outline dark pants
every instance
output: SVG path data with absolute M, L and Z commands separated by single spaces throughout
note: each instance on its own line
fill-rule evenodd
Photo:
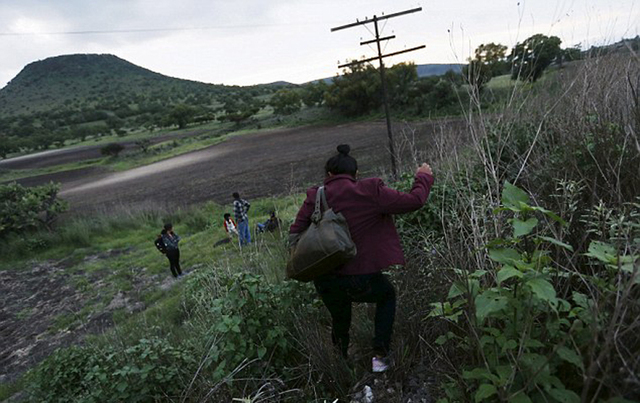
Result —
M 177 277 L 182 274 L 179 262 L 180 252 L 179 254 L 179 249 L 168 249 L 166 253 L 166 255 L 170 263 L 170 268 L 171 272 L 174 277 Z
M 389 350 L 395 314 L 396 299 L 394 288 L 387 278 L 381 273 L 372 274 L 347 276 L 325 276 L 314 281 L 315 287 L 332 317 L 332 339 L 336 348 L 346 357 L 349 343 L 349 331 L 352 313 L 352 302 L 359 302 L 376 303 L 375 323 L 375 332 L 373 342 L 374 353 L 385 357 Z

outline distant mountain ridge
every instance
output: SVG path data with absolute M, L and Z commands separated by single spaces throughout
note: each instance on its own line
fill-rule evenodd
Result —
M 23 70 L 0 91 L 0 116 L 4 116 L 42 112 L 63 108 L 71 108 L 101 103 L 106 100 L 131 99 L 155 97 L 159 99 L 186 97 L 190 94 L 205 94 L 223 91 L 227 86 L 209 84 L 169 77 L 146 69 L 110 54 L 75 54 L 48 58 L 28 64 Z
M 463 68 L 467 64 L 423 64 L 421 65 L 416 65 L 416 68 L 418 77 L 422 77 L 437 76 L 445 74 L 448 71 L 452 71 L 456 73 L 461 73 Z M 328 84 L 330 84 L 334 77 L 327 77 L 327 78 L 310 81 L 312 83 L 323 81 Z
M 117 109 L 119 104 L 127 103 L 132 104 L 154 102 L 165 105 L 179 103 L 189 99 L 197 98 L 213 102 L 226 94 L 240 89 L 242 87 L 209 84 L 165 76 L 136 65 L 111 54 L 73 54 L 53 57 L 30 63 L 0 91 L 0 117 L 4 117 L 65 110 L 84 110 L 88 108 Z M 427 64 L 415 66 L 419 77 L 441 75 L 450 70 L 461 72 L 463 64 Z M 274 88 L 294 85 L 284 81 L 278 81 L 253 87 L 269 87 Z M 325 78 L 324 82 L 330 82 L 333 78 Z
M 466 64 L 455 63 L 457 64 L 424 64 L 416 66 L 417 70 L 418 77 L 436 76 L 445 74 L 449 71 L 452 71 L 456 73 L 461 73 L 463 68 Z

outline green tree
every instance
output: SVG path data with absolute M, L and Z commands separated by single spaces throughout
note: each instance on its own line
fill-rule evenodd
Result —
M 121 129 L 124 123 L 123 119 L 122 119 L 117 116 L 110 116 L 106 121 L 107 127 L 108 127 L 110 131 L 116 132 Z
M 10 137 L 4 135 L 0 135 L 0 157 L 6 160 L 7 155 L 18 150 L 18 145 L 14 139 Z
M 304 85 L 300 95 L 303 103 L 308 107 L 319 106 L 324 102 L 325 94 L 328 88 L 328 86 L 324 81 L 320 80 L 315 83 L 309 83 Z
M 387 85 L 390 105 L 394 108 L 404 108 L 408 106 L 410 102 L 409 94 L 416 81 L 418 80 L 416 64 L 412 63 L 399 63 L 386 70 L 387 76 Z
M 110 143 L 100 149 L 101 154 L 106 156 L 110 156 L 117 157 L 121 151 L 125 148 L 123 145 L 116 143 Z
M 579 44 L 573 47 L 567 48 L 562 51 L 562 59 L 565 61 L 572 61 L 579 60 L 582 58 L 582 54 L 581 49 Z
M 354 65 L 341 76 L 335 77 L 325 96 L 326 105 L 331 109 L 336 111 L 346 116 L 357 116 L 372 112 L 381 106 L 382 102 L 380 76 L 376 68 L 370 65 Z
M 412 112 L 417 115 L 422 115 L 447 108 L 458 103 L 458 99 L 455 86 L 451 81 L 442 77 L 431 76 L 433 77 L 424 77 L 416 81 L 412 86 L 408 94 L 410 102 L 410 108 Z
M 508 73 L 508 63 L 506 55 L 507 47 L 501 44 L 489 43 L 487 44 L 482 44 L 474 51 L 474 58 L 470 59 L 468 65 L 463 68 L 463 75 L 471 85 L 479 91 L 490 81 L 492 77 Z
M 274 108 L 274 112 L 279 115 L 288 115 L 300 110 L 302 101 L 298 92 L 292 89 L 280 89 L 273 95 L 269 102 L 270 105 Z
M 185 128 L 194 116 L 196 112 L 195 108 L 187 105 L 182 104 L 178 104 L 171 110 L 168 116 L 169 123 L 177 125 L 181 129 Z
M 245 121 L 258 112 L 263 106 L 262 102 L 252 97 L 250 94 L 244 93 L 240 94 L 234 94 L 228 97 L 225 102 L 223 108 L 225 114 L 219 117 L 218 120 L 225 121 L 225 120 L 233 122 L 238 125 Z
M 560 48 L 561 40 L 555 36 L 548 37 L 542 34 L 536 34 L 522 42 L 517 44 L 513 49 L 508 59 L 512 66 L 512 79 L 518 79 L 533 82 L 540 78 L 543 72 L 562 52 Z
M 24 187 L 14 182 L 9 184 L 0 185 L 0 239 L 10 233 L 21 233 L 31 229 L 35 229 L 42 226 L 50 230 L 52 225 L 59 213 L 65 211 L 68 207 L 68 203 L 62 200 L 57 197 L 60 188 L 59 184 L 50 183 L 46 185 L 34 187 Z

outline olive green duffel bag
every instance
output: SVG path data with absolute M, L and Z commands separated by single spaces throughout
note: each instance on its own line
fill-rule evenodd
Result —
M 304 282 L 311 281 L 322 275 L 329 273 L 356 256 L 356 247 L 351 237 L 346 220 L 341 213 L 335 213 L 328 205 L 323 185 L 317 192 L 314 212 L 311 218 L 312 223 L 299 237 L 292 247 L 286 270 L 286 274 L 288 278 Z M 321 210 L 321 203 L 324 210 Z

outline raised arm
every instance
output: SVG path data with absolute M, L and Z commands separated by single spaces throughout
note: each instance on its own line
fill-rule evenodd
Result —
M 428 197 L 434 181 L 432 170 L 428 164 L 424 163 L 417 170 L 412 188 L 409 192 L 405 193 L 390 188 L 386 186 L 380 181 L 378 191 L 378 202 L 381 212 L 387 214 L 398 214 L 405 213 L 417 210 L 424 205 Z

